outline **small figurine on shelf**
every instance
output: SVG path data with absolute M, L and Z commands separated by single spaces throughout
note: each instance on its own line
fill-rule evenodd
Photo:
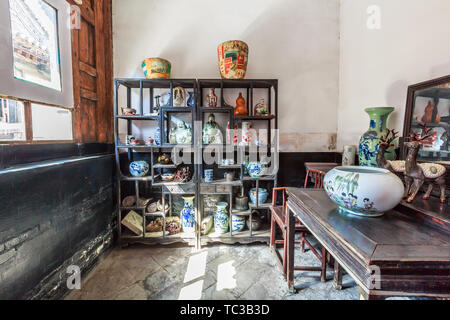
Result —
M 138 140 L 133 137 L 133 138 L 130 139 L 130 145 L 135 146 L 136 146 L 140 144 L 139 140 Z
M 135 109 L 131 108 L 122 108 L 122 115 L 125 116 L 133 116 L 137 114 L 135 113 L 137 113 Z
M 177 87 L 173 89 L 173 106 L 176 107 L 185 107 L 186 105 L 186 92 L 184 88 L 180 87 Z
M 217 103 L 218 101 L 217 97 L 213 88 L 212 87 L 209 91 L 209 93 L 206 97 L 206 100 L 208 104 L 208 107 L 217 107 Z
M 177 128 L 173 127 L 170 129 L 169 138 L 169 144 L 177 144 L 176 135 L 176 129 Z
M 429 199 L 434 185 L 435 184 L 439 185 L 441 194 L 440 199 L 441 203 L 445 203 L 446 199 L 446 168 L 440 164 L 432 163 L 425 163 L 417 164 L 417 157 L 422 145 L 431 137 L 431 128 L 426 128 L 426 125 L 421 125 L 423 129 L 423 133 L 421 138 L 418 133 L 412 132 L 410 135 L 410 142 L 405 142 L 405 146 L 409 149 L 405 163 L 405 179 L 406 185 L 405 194 L 405 198 L 407 198 L 407 202 L 412 202 L 415 198 L 420 189 L 425 182 L 429 183 L 427 191 L 423 198 L 425 200 Z
M 189 107 L 193 107 L 191 108 L 195 107 L 195 97 L 194 92 L 188 92 L 189 96 L 187 103 L 188 108 Z
M 153 138 L 152 137 L 148 137 L 146 141 L 145 140 L 145 144 L 146 146 L 150 146 L 154 145 L 154 141 L 155 142 Z
M 255 115 L 258 116 L 267 116 L 268 114 L 268 107 L 266 103 L 265 104 L 265 99 L 261 99 L 259 103 L 255 106 Z
M 236 101 L 236 106 L 234 110 L 234 115 L 237 116 L 243 116 L 248 115 L 248 111 L 246 105 L 246 101 L 242 95 L 241 91 Z
M 161 97 L 162 96 L 158 95 L 156 96 L 155 97 L 155 105 L 153 109 L 154 113 L 158 114 L 161 106 L 161 102 L 160 101 Z
M 164 164 L 169 164 L 171 161 L 170 156 L 166 155 L 168 154 L 164 154 L 160 156 L 159 156 L 157 160 L 159 162 L 157 163 Z
M 208 118 L 208 122 L 206 123 L 204 128 L 203 131 L 203 143 L 206 144 L 222 144 L 223 142 L 221 130 L 219 126 L 215 120 L 215 118 L 214 114 L 210 114 Z
M 134 139 L 135 140 L 137 139 L 132 135 L 126 135 L 126 145 L 131 145 L 131 143 Z

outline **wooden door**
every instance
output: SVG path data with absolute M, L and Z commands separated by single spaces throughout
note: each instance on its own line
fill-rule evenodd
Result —
M 72 52 L 74 99 L 75 108 L 74 117 L 74 136 L 76 142 L 91 142 L 112 143 L 113 139 L 112 121 L 113 113 L 113 90 L 112 47 L 111 0 L 67 0 L 69 4 L 78 6 L 80 10 L 72 8 L 72 16 L 74 20 L 79 12 L 78 28 L 72 28 Z

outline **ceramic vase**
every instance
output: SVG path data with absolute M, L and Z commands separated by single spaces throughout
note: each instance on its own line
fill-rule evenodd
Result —
M 251 134 L 252 124 L 253 123 L 244 121 L 243 123 L 242 121 L 242 138 L 241 145 L 245 146 L 249 146 L 251 142 Z
M 350 145 L 346 145 L 348 146 L 344 146 L 344 150 L 342 160 L 342 165 L 345 166 L 351 166 L 355 165 L 356 150 L 356 146 Z
M 214 218 L 214 224 L 215 232 L 219 234 L 224 234 L 228 232 L 229 230 L 229 216 L 227 211 L 228 203 L 224 202 L 220 202 L 216 204 L 217 209 Z
M 183 231 L 187 233 L 193 233 L 195 230 L 195 216 L 194 201 L 195 197 L 191 196 L 192 197 L 183 197 L 184 202 L 184 206 L 180 213 L 180 217 L 182 222 Z
M 324 187 L 331 200 L 337 204 L 340 212 L 367 217 L 377 217 L 397 206 L 400 202 L 404 193 L 404 187 L 402 181 L 394 174 L 387 170 L 379 168 L 359 167 L 337 167 L 328 172 L 324 179 Z
M 262 204 L 265 203 L 268 197 L 268 193 L 266 189 L 260 188 L 258 190 L 258 204 Z M 252 188 L 249 194 L 252 204 L 256 204 L 256 188 Z
M 378 154 L 380 138 L 387 133 L 387 121 L 389 116 L 394 110 L 394 108 L 388 107 L 382 107 L 378 108 L 369 108 L 364 110 L 370 115 L 370 128 L 361 138 L 359 146 L 359 162 L 360 166 L 377 167 L 377 163 L 376 159 Z M 385 156 L 386 160 L 395 160 L 395 147 L 392 147 L 388 149 L 387 148 Z
M 187 103 L 187 106 L 190 107 L 195 107 L 195 97 L 194 92 L 188 92 L 189 96 Z
M 247 44 L 245 42 L 237 40 L 233 40 L 231 41 L 227 41 L 219 45 L 218 50 L 218 58 L 221 76 L 222 78 L 227 79 L 244 79 L 247 70 L 249 49 Z
M 144 60 L 142 63 L 142 68 L 147 79 L 166 79 L 170 78 L 171 68 L 171 63 L 168 61 L 164 59 L 158 58 L 151 58 Z
M 148 163 L 145 161 L 135 161 L 131 163 L 130 162 L 129 170 L 131 175 L 135 177 L 141 177 L 145 176 L 148 172 L 150 167 Z
M 235 232 L 242 232 L 245 226 L 246 222 L 246 217 L 244 216 L 232 215 L 232 231 Z

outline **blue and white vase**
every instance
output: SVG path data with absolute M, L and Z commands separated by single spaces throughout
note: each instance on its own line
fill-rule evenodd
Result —
M 162 145 L 161 144 L 161 131 L 159 127 L 157 127 L 154 136 L 155 144 L 158 146 Z
M 245 216 L 232 215 L 232 231 L 235 232 L 242 232 L 245 226 L 246 220 Z
M 247 170 L 250 177 L 254 178 L 258 178 L 264 175 L 265 167 L 262 163 L 258 162 L 252 162 L 247 165 Z
M 214 170 L 212 169 L 208 169 L 204 170 L 204 179 L 205 183 L 212 183 L 214 179 Z
M 149 171 L 150 167 L 148 163 L 145 161 L 133 161 L 129 166 L 129 170 L 131 175 L 135 177 L 142 177 L 146 175 Z
M 219 234 L 224 234 L 228 232 L 229 230 L 229 216 L 227 211 L 228 203 L 224 202 L 220 202 L 216 204 L 217 208 L 214 218 L 214 224 L 215 232 Z
M 186 233 L 193 233 L 195 230 L 195 214 L 194 201 L 195 197 L 193 196 L 189 196 L 191 197 L 183 197 L 184 202 L 184 206 L 180 213 L 180 215 L 182 223 L 183 231 Z

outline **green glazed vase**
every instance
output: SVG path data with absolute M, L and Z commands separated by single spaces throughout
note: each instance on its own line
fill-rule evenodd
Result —
M 380 138 L 387 133 L 387 121 L 389 116 L 395 109 L 391 107 L 379 107 L 375 108 L 368 108 L 364 111 L 370 115 L 370 128 L 361 138 L 359 146 L 359 162 L 360 166 L 374 167 L 378 167 L 376 159 L 378 154 Z M 385 155 L 386 160 L 395 160 L 395 147 L 387 148 Z

